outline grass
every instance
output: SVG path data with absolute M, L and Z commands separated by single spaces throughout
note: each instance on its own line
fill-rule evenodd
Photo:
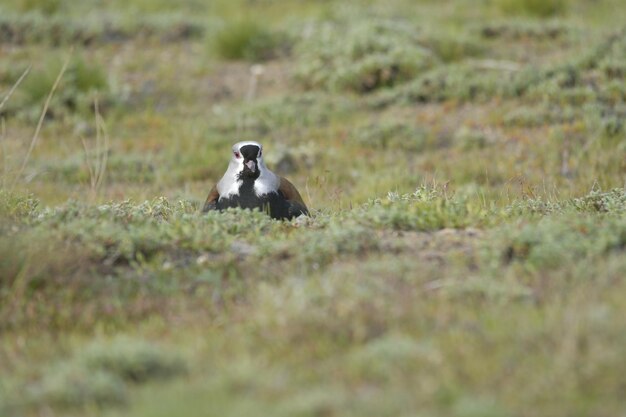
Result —
M 218 57 L 231 60 L 242 59 L 253 61 L 263 61 L 281 55 L 281 49 L 288 50 L 288 42 L 285 36 L 279 33 L 275 33 L 256 22 L 244 20 L 232 23 L 220 30 L 211 41 L 214 49 Z
M 0 416 L 56 416 L 389 416 L 428 415 L 436 416 L 617 415 L 623 412 L 626 222 L 624 17 L 618 1 L 469 1 L 440 2 L 368 1 L 355 8 L 341 1 L 184 1 L 176 5 L 160 0 L 53 2 L 8 0 L 0 6 L 0 102 L 0 306 Z M 262 141 L 267 164 L 296 184 L 313 212 L 309 218 L 277 223 L 262 213 L 237 210 L 204 214 L 198 211 L 210 186 L 223 174 L 233 141 L 248 139 Z M 72 46 L 74 50 L 43 117 L 36 142 L 31 141 L 45 101 Z
M 567 11 L 568 2 L 564 0 L 549 0 L 545 1 L 537 0 L 501 0 L 496 2 L 504 13 L 513 15 L 524 14 L 542 18 L 547 18 L 562 14 Z

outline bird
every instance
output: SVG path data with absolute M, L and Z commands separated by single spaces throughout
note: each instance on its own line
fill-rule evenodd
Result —
M 203 213 L 214 210 L 222 211 L 228 208 L 258 209 L 279 220 L 289 220 L 302 215 L 309 216 L 309 211 L 296 187 L 288 180 L 276 174 L 267 168 L 263 160 L 263 149 L 260 143 L 253 141 L 236 142 L 232 147 L 231 159 L 224 175 L 210 191 L 202 210 Z

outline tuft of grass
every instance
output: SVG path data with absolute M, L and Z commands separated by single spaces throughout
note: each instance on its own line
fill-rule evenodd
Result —
M 557 268 L 565 264 L 576 262 L 589 262 L 612 253 L 622 253 L 626 247 L 626 220 L 612 217 L 601 219 L 586 217 L 571 217 L 555 218 L 551 217 L 535 223 L 525 224 L 505 228 L 502 255 L 502 259 L 506 262 L 522 262 L 533 268 Z
M 104 102 L 109 105 L 113 103 L 114 99 L 111 93 L 105 68 L 100 65 L 90 63 L 84 58 L 80 56 L 71 60 L 64 74 L 57 91 L 50 103 L 46 118 L 58 118 L 76 113 L 89 114 L 93 108 L 94 96 L 102 96 Z M 58 75 L 63 64 L 55 58 L 42 69 L 33 70 L 23 83 L 15 95 L 15 99 L 10 103 L 8 111 L 29 119 L 34 119 L 38 114 L 42 103 L 48 95 Z
M 94 342 L 78 355 L 75 360 L 88 369 L 109 373 L 126 381 L 139 384 L 154 380 L 164 380 L 186 373 L 185 362 L 177 355 L 149 342 L 129 337 L 119 336 L 108 342 Z
M 479 208 L 468 205 L 465 199 L 447 195 L 446 189 L 426 187 L 421 187 L 411 194 L 390 193 L 386 199 L 375 199 L 354 213 L 357 219 L 365 224 L 380 228 L 390 228 L 396 230 L 436 230 L 448 227 L 461 228 L 478 223 L 483 214 Z
M 540 215 L 576 213 L 586 213 L 616 215 L 618 216 L 626 212 L 626 189 L 621 189 L 617 188 L 609 191 L 594 190 L 584 196 L 556 202 L 547 201 L 542 199 L 527 199 L 518 201 L 505 208 L 505 213 L 509 216 L 517 217 L 527 215 Z
M 27 195 L 17 194 L 4 189 L 0 189 L 0 221 L 21 221 L 33 215 L 39 205 L 39 201 L 32 195 Z
M 567 0 L 498 0 L 496 3 L 502 12 L 508 15 L 527 15 L 540 18 L 547 18 L 564 14 L 568 8 L 568 4 Z
M 215 52 L 219 57 L 232 60 L 244 59 L 251 61 L 262 61 L 278 57 L 288 51 L 289 47 L 287 36 L 279 32 L 272 31 L 256 21 L 248 20 L 243 20 L 229 23 L 210 39 L 212 47 Z
M 408 80 L 433 65 L 436 59 L 431 51 L 420 45 L 418 37 L 413 27 L 404 22 L 370 19 L 365 19 L 347 25 L 342 22 L 327 22 L 317 25 L 310 35 L 297 46 L 298 64 L 296 70 L 296 78 L 307 88 L 322 88 L 335 91 L 340 90 L 348 90 L 364 93 L 386 87 L 391 87 Z
M 492 140 L 489 136 L 488 133 L 481 129 L 465 126 L 461 126 L 454 134 L 454 141 L 456 146 L 463 150 L 467 151 L 475 149 L 481 149 L 486 147 L 491 144 Z
M 21 12 L 39 12 L 46 15 L 51 15 L 56 14 L 62 11 L 65 6 L 65 0 L 13 0 L 9 2 L 10 6 Z
M 29 395 L 28 402 L 38 405 L 43 404 L 51 405 L 63 408 L 70 408 L 96 406 L 100 407 L 125 404 L 128 400 L 127 386 L 121 378 L 108 372 L 86 368 L 77 363 L 67 362 L 48 368 L 39 383 Z
M 428 132 L 421 128 L 407 125 L 403 123 L 381 121 L 381 122 L 358 127 L 354 133 L 354 141 L 359 144 L 367 148 L 380 149 L 394 149 L 406 151 L 417 152 L 423 150 L 426 144 L 428 136 Z
M 39 381 L 27 393 L 24 406 L 33 405 L 37 406 L 50 405 L 61 408 L 73 408 L 100 407 L 121 405 L 128 402 L 128 383 L 143 384 L 150 381 L 171 379 L 186 372 L 185 362 L 178 356 L 154 344 L 140 339 L 122 336 L 118 336 L 108 341 L 94 341 L 84 349 L 67 359 L 48 366 L 43 372 Z
M 428 36 L 424 43 L 428 47 L 445 63 L 460 61 L 467 58 L 479 57 L 485 54 L 486 50 L 484 45 L 469 34 L 465 33 L 456 35 L 457 34 L 438 33 L 437 34 Z

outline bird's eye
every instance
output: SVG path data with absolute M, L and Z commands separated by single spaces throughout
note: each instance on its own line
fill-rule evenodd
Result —
M 262 155 L 262 151 L 260 150 L 258 154 L 258 157 L 261 157 Z
M 240 154 L 239 152 L 234 152 L 234 156 L 238 159 L 239 159 L 241 155 Z

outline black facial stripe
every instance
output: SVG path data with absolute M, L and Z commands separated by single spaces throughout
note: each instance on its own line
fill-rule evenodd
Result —
M 245 145 L 240 148 L 240 152 L 243 156 L 245 160 L 255 160 L 257 157 L 260 150 L 259 146 L 253 145 Z

